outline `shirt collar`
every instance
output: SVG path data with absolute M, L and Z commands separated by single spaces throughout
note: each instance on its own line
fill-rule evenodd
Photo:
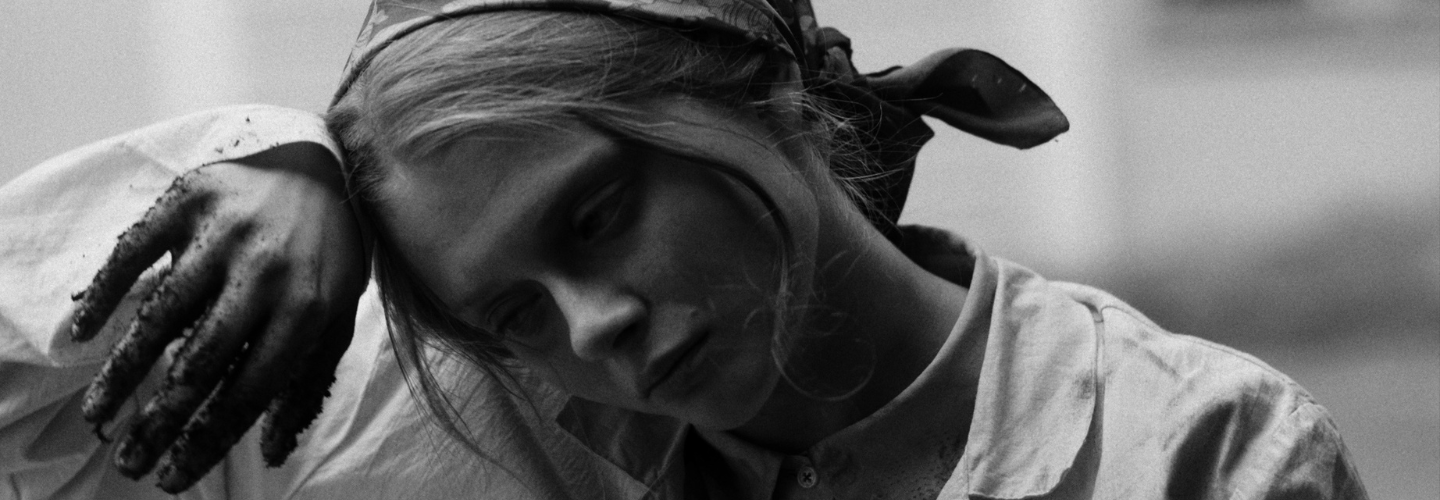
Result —
M 977 254 L 970 294 L 986 298 L 966 303 L 972 314 L 962 313 L 963 328 L 988 329 L 987 343 L 965 456 L 951 483 L 963 479 L 970 495 L 999 499 L 1016 499 L 1051 493 L 1071 468 L 1090 431 L 1090 424 L 1096 408 L 1098 343 L 1095 326 L 1099 314 L 1090 306 L 1080 303 L 1027 268 L 999 259 Z M 964 246 L 955 236 L 925 228 L 937 242 Z
M 592 452 L 626 473 L 651 493 L 646 498 L 680 498 L 684 484 L 683 449 L 689 429 L 688 425 L 673 418 L 636 412 L 578 398 L 571 397 L 555 418 L 554 422 Z
M 1096 406 L 1098 346 L 1095 325 L 1100 316 L 1094 309 L 1073 299 L 1027 268 L 982 254 L 951 233 L 937 229 L 914 226 L 903 228 L 906 254 L 921 266 L 953 282 L 963 283 L 955 276 L 945 274 L 945 270 L 957 268 L 956 261 L 973 261 L 967 302 L 951 336 L 981 338 L 984 357 L 963 457 L 946 487 L 966 491 L 969 495 L 997 499 L 1017 499 L 1043 495 L 1054 490 L 1074 463 L 1088 435 Z M 944 349 L 936 362 L 945 358 Z
M 820 477 L 821 484 L 835 492 L 856 491 L 868 474 L 846 474 L 858 465 L 929 474 L 947 487 L 967 487 L 969 494 L 998 499 L 1021 498 L 1049 493 L 1070 468 L 1087 436 L 1095 406 L 1097 345 L 1092 310 L 1057 291 L 1029 269 L 981 254 L 948 232 L 915 226 L 903 228 L 906 254 L 930 271 L 953 282 L 970 284 L 966 303 L 949 339 L 926 370 L 902 393 L 871 416 L 821 441 L 803 456 L 789 456 L 757 447 L 723 432 L 700 432 L 723 460 L 744 498 L 769 498 L 778 486 L 784 490 L 794 469 L 813 466 L 830 472 Z M 572 398 L 556 422 L 597 454 L 621 468 L 654 491 L 678 491 L 684 475 L 678 464 L 686 436 L 675 420 L 632 413 Z M 965 354 L 985 351 L 978 386 L 962 383 Z M 947 464 L 943 470 L 912 467 L 906 460 L 937 454 L 956 454 L 928 464 Z M 916 454 L 920 446 L 935 449 Z

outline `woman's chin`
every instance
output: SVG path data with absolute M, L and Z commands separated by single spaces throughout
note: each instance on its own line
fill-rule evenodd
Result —
M 690 402 L 676 417 L 704 430 L 723 431 L 741 427 L 755 419 L 768 401 L 780 379 L 777 373 L 765 373 L 765 375 L 744 381 L 728 383 L 723 387 L 714 388 L 698 400 Z

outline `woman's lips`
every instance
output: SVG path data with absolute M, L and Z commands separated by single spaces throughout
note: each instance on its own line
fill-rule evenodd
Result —
M 640 396 L 645 399 L 649 399 L 653 391 L 668 380 L 699 351 L 701 346 L 708 337 L 705 332 L 692 337 L 689 341 L 679 345 L 662 354 L 653 362 L 649 364 L 642 374 Z

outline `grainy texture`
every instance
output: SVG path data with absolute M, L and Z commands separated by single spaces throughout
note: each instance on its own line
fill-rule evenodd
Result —
M 235 298 L 255 293 L 242 287 L 230 287 L 199 322 L 192 334 L 185 339 L 168 371 L 162 387 L 145 406 L 139 418 L 119 447 L 117 464 L 122 472 L 131 477 L 139 477 L 153 468 L 162 450 L 176 439 L 185 424 L 231 369 L 231 363 L 242 351 L 248 334 L 260 320 L 260 314 L 245 307 L 246 301 Z
M 87 391 L 82 406 L 83 416 L 91 423 L 102 424 L 113 418 L 115 413 L 159 359 L 170 342 L 177 338 L 201 316 L 208 304 L 208 298 L 219 283 L 219 274 L 212 269 L 217 265 L 207 260 L 192 262 L 188 255 L 182 255 L 154 291 L 144 300 L 126 333 L 116 344 L 107 360 Z
M 298 436 L 312 423 L 322 410 L 323 402 L 330 394 L 330 388 L 335 380 L 335 371 L 348 346 L 353 335 L 354 317 L 348 317 L 329 327 L 325 337 L 302 365 L 299 373 L 289 381 L 286 391 L 272 403 L 262 427 L 261 451 L 268 467 L 280 467 L 298 445 Z
M 115 309 L 142 273 L 169 250 L 181 237 L 176 230 L 183 216 L 174 204 L 189 192 L 187 177 L 181 177 L 176 180 L 139 221 L 129 228 L 119 237 L 115 248 L 87 288 L 71 297 L 79 302 L 71 327 L 71 338 L 77 341 L 88 341 L 97 335 Z
M 237 395 L 235 379 L 227 379 L 186 426 L 180 437 L 169 449 L 158 469 L 159 487 L 169 493 L 176 494 L 190 487 L 221 460 L 263 409 L 263 403 Z
M 160 463 L 158 474 L 161 489 L 173 493 L 185 490 L 217 464 L 269 406 L 285 383 L 295 378 L 301 370 L 306 348 L 292 345 L 288 333 L 313 331 L 319 318 L 314 314 L 271 315 L 269 325 L 258 335 L 252 337 L 219 387 L 196 412 Z
M 86 392 L 82 404 L 82 413 L 87 421 L 97 425 L 97 433 L 99 427 L 113 418 L 127 395 L 134 391 L 156 360 L 160 358 L 169 342 L 179 335 L 180 330 L 168 328 L 185 320 L 178 318 L 174 306 L 180 296 L 174 291 L 171 279 L 163 279 L 161 283 L 144 301 L 126 333 L 115 345 L 106 361 Z

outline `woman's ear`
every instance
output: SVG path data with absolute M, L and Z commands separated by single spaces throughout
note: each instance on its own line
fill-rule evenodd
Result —
M 804 83 L 801 72 L 797 64 L 787 56 L 771 55 L 776 59 L 771 64 L 775 73 L 771 84 L 762 90 L 766 93 L 762 98 L 766 106 L 763 118 L 774 120 L 776 125 L 783 127 L 782 131 L 804 131 L 808 126 L 805 121 L 804 104 Z
M 778 60 L 772 65 L 775 71 L 773 79 L 766 89 L 756 89 L 765 91 L 763 110 L 758 117 L 770 130 L 775 145 L 810 178 L 810 182 L 831 182 L 828 161 L 818 156 L 816 144 L 811 144 L 817 137 L 813 134 L 820 125 L 812 121 L 817 117 L 810 116 L 807 110 L 806 88 L 800 68 L 789 56 L 777 56 Z

